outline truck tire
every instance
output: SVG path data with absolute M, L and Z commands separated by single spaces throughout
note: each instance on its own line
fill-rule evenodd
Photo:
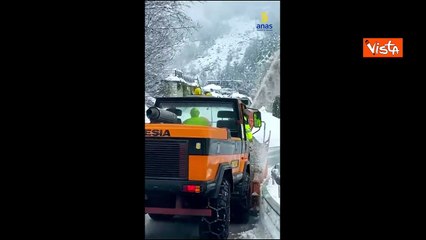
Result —
M 208 217 L 202 217 L 199 229 L 200 239 L 227 239 L 229 234 L 230 214 L 230 198 L 231 200 L 230 184 L 228 180 L 224 178 L 220 186 L 219 194 L 217 198 L 212 198 L 208 199 L 208 206 L 212 211 L 212 216 Z
M 240 193 L 238 198 L 233 201 L 232 207 L 232 211 L 231 220 L 236 223 L 247 223 L 249 220 L 251 204 L 250 182 L 250 176 L 249 174 L 245 174 L 242 180 L 237 184 L 236 189 L 239 193 Z
M 172 219 L 175 216 L 173 215 L 169 215 L 157 214 L 153 214 L 149 213 L 148 216 L 149 214 L 150 218 L 156 221 L 164 221 Z

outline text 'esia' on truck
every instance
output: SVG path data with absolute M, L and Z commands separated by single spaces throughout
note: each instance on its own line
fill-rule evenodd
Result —
M 220 98 L 201 96 L 189 96 L 187 97 L 169 97 L 157 98 L 154 106 L 147 110 L 147 116 L 151 122 L 145 124 L 145 212 L 154 220 L 169 220 L 175 215 L 201 216 L 199 231 L 201 239 L 228 239 L 230 221 L 244 223 L 248 222 L 250 213 L 258 213 L 260 200 L 260 185 L 267 174 L 265 158 L 259 159 L 260 152 L 267 152 L 268 142 L 260 143 L 256 141 L 250 142 L 247 127 L 260 129 L 262 125 L 261 115 L 258 109 L 248 108 L 241 99 L 233 98 Z

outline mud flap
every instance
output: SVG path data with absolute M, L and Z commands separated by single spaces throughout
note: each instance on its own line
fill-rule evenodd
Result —
M 251 196 L 252 197 L 251 201 L 252 205 L 250 210 L 250 214 L 253 216 L 258 216 L 260 209 L 260 183 L 256 181 L 252 181 L 251 184 L 252 193 Z
M 258 216 L 260 211 L 260 195 L 255 192 L 253 192 L 251 196 L 252 196 L 252 206 L 250 210 L 250 215 L 254 216 Z

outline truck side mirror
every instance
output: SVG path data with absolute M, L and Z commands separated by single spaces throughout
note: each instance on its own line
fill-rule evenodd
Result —
M 253 126 L 256 128 L 260 128 L 262 126 L 261 113 L 260 111 L 257 111 L 253 113 L 254 121 Z

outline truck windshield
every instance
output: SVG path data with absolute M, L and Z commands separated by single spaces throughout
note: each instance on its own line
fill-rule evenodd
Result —
M 199 110 L 199 116 L 202 117 L 207 118 L 213 127 L 218 127 L 216 123 L 220 120 L 233 120 L 235 121 L 238 117 L 233 107 L 233 104 L 229 102 L 162 102 L 157 106 L 162 109 L 175 109 L 179 112 L 182 112 L 181 116 L 178 115 L 178 118 L 183 122 L 191 118 L 191 110 L 195 108 Z

